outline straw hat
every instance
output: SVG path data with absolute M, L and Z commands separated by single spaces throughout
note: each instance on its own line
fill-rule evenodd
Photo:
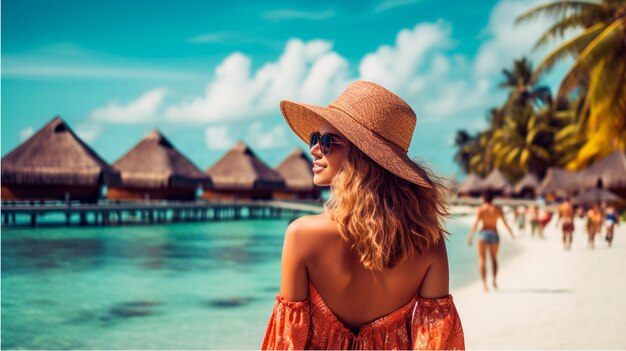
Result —
M 350 84 L 342 94 L 327 107 L 316 106 L 284 100 L 280 104 L 281 111 L 292 130 L 297 134 L 299 138 L 308 143 L 311 132 L 318 131 L 320 124 L 323 119 L 332 125 L 339 131 L 354 145 L 378 164 L 390 172 L 406 180 L 427 188 L 432 187 L 426 174 L 411 160 L 407 154 L 416 122 L 416 115 L 409 105 L 399 97 L 381 86 L 367 81 L 357 81 Z

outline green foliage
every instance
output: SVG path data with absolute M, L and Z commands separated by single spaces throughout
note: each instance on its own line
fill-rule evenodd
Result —
M 583 1 L 558 1 L 538 6 L 519 16 L 515 22 L 530 21 L 542 15 L 554 20 L 554 24 L 537 40 L 536 47 L 541 47 L 554 40 L 562 39 L 570 30 L 579 30 L 579 33 L 552 51 L 535 70 L 526 58 L 515 60 L 511 68 L 503 70 L 504 79 L 498 86 L 509 91 L 508 99 L 500 107 L 490 110 L 488 129 L 474 135 L 462 130 L 457 132 L 456 146 L 459 148 L 454 158 L 466 173 L 474 172 L 484 176 L 495 168 L 500 168 L 515 181 L 529 171 L 542 178 L 548 166 L 566 167 L 570 169 L 579 169 L 617 149 L 626 150 L 626 0 L 604 0 L 599 2 Z M 538 84 L 540 75 L 549 70 L 557 63 L 568 57 L 573 57 L 575 61 L 563 79 L 555 99 L 548 88 Z

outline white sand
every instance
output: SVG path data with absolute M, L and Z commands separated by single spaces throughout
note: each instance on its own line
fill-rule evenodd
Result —
M 582 219 L 576 219 L 572 251 L 564 251 L 561 240 L 561 231 L 555 227 L 556 217 L 546 226 L 545 239 L 531 238 L 529 234 L 519 235 L 513 242 L 502 225 L 500 229 L 501 245 L 517 245 L 521 253 L 509 258 L 501 257 L 498 275 L 499 289 L 484 293 L 480 280 L 452 292 L 463 324 L 467 349 L 626 349 L 626 222 L 616 227 L 613 245 L 610 249 L 604 239 L 604 228 L 601 237 L 596 237 L 596 249 L 586 249 L 587 237 Z M 491 284 L 491 266 L 488 260 L 487 273 Z M 473 217 L 462 218 L 471 225 Z M 508 219 L 509 225 L 514 225 L 513 219 Z

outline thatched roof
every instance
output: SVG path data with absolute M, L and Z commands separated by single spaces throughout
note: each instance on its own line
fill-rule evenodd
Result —
M 1 177 L 3 185 L 15 184 L 26 185 L 50 185 L 83 186 L 112 185 L 119 183 L 119 173 L 115 170 L 78 137 L 62 118 L 57 116 L 27 140 L 2 158 L 2 164 Z
M 316 187 L 313 182 L 312 162 L 301 149 L 297 148 L 291 152 L 287 158 L 278 165 L 275 169 L 285 181 L 287 189 L 297 191 L 313 191 Z
M 479 177 L 476 173 L 472 173 L 459 185 L 458 190 L 459 193 L 464 193 L 479 192 L 481 188 L 482 184 L 482 180 L 480 176 Z
M 588 204 L 593 203 L 622 201 L 622 198 L 616 194 L 610 191 L 605 189 L 592 188 L 588 188 L 584 190 L 573 199 L 575 203 Z
M 504 192 L 512 190 L 512 188 L 510 184 L 501 171 L 498 168 L 494 169 L 482 180 L 481 189 L 483 191 L 491 190 L 492 191 L 500 191 Z
M 585 186 L 595 187 L 597 184 L 597 179 L 602 179 L 603 186 L 606 188 L 626 188 L 626 154 L 622 151 L 615 151 L 603 159 L 596 162 L 580 172 Z
M 273 170 L 260 160 L 252 150 L 244 142 L 239 142 L 219 160 L 205 172 L 211 176 L 215 189 L 242 190 L 248 190 L 259 189 L 270 190 L 284 188 L 285 184 L 284 180 L 279 173 Z
M 200 185 L 207 187 L 211 186 L 210 178 L 199 169 L 186 157 L 173 146 L 169 140 L 155 129 L 112 165 L 121 172 L 122 185 L 130 187 L 153 188 L 179 187 L 194 188 Z
M 515 193 L 520 193 L 525 189 L 529 189 L 536 190 L 540 183 L 538 179 L 535 175 L 531 173 L 527 173 L 520 181 L 518 181 L 514 188 Z
M 580 187 L 580 173 L 572 171 L 568 171 L 561 168 L 549 167 L 542 181 L 536 191 L 541 194 L 553 193 L 562 194 L 564 195 Z

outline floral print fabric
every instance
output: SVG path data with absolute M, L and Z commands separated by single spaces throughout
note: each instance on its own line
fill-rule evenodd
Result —
M 302 301 L 289 301 L 280 295 L 276 295 L 276 302 L 270 318 L 262 346 L 262 350 L 327 349 L 351 349 L 355 350 L 372 349 L 404 349 L 422 350 L 445 349 L 464 349 L 464 338 L 461 322 L 451 296 L 435 299 L 424 298 L 416 296 L 403 307 L 385 316 L 361 326 L 359 333 L 355 334 L 341 322 L 327 306 L 313 285 L 309 283 L 309 299 Z

